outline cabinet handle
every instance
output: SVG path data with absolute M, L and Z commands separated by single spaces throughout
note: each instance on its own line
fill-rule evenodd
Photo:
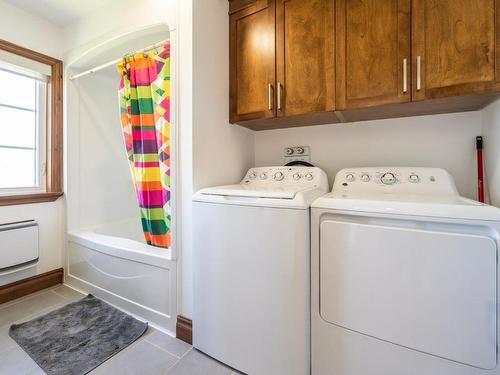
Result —
M 403 93 L 407 93 L 407 58 L 403 59 Z
M 273 110 L 273 106 L 272 89 L 272 85 L 270 82 L 268 85 L 268 108 L 271 112 Z
M 278 94 L 277 99 L 277 104 L 278 110 L 280 110 L 282 109 L 281 98 L 282 90 L 282 86 L 280 82 L 278 82 L 277 85 Z
M 416 86 L 416 90 L 419 91 L 421 90 L 421 56 L 417 56 L 417 76 L 416 81 L 417 79 Z

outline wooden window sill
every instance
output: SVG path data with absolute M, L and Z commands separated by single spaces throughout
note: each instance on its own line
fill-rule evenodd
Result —
M 47 202 L 52 202 L 56 200 L 65 193 L 61 192 L 46 192 L 44 193 L 25 194 L 19 195 L 12 195 L 0 196 L 0 206 L 14 205 L 29 204 Z

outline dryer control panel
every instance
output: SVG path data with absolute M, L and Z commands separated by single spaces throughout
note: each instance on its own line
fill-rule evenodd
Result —
M 437 168 L 407 167 L 366 167 L 364 168 L 351 168 L 343 169 L 337 173 L 332 192 L 357 192 L 361 193 L 380 192 L 410 194 L 458 195 L 455 183 L 451 175 L 443 169 Z
M 292 186 L 308 188 L 314 188 L 319 187 L 328 189 L 328 183 L 326 173 L 319 168 L 315 167 L 289 166 L 273 166 L 271 167 L 258 167 L 249 169 L 242 181 L 241 184 L 249 186 L 261 187 L 284 186 L 288 187 Z

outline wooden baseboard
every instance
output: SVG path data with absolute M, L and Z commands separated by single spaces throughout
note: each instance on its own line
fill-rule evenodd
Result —
M 177 338 L 190 344 L 192 344 L 192 320 L 187 318 L 180 315 L 177 316 L 176 331 L 176 336 Z
M 27 295 L 61 283 L 63 282 L 63 268 L 59 268 L 42 274 L 37 275 L 2 286 L 0 286 L 0 304 L 22 297 Z

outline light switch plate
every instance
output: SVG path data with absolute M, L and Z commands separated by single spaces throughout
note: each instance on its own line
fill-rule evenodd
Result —
M 308 146 L 288 146 L 283 149 L 284 155 L 284 164 L 286 164 L 293 161 L 301 161 L 310 162 L 310 147 Z

